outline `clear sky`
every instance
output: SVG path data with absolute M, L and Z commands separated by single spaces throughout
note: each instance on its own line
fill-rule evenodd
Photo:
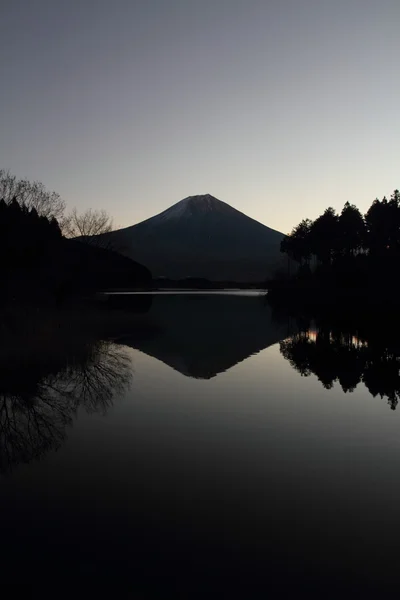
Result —
M 153 215 L 188 195 L 209 193 L 262 222 L 285 233 L 304 217 L 315 218 L 329 204 L 340 210 L 347 199 L 364 211 L 376 196 L 389 195 L 400 183 L 400 84 L 400 0 L 12 0 L 1 2 L 0 35 L 0 166 L 18 175 L 41 181 L 64 197 L 69 206 L 105 208 L 113 215 L 117 226 L 128 226 Z

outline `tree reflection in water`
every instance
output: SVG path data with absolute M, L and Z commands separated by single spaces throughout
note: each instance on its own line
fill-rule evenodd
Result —
M 108 341 L 96 341 L 79 348 L 78 355 L 63 362 L 55 372 L 44 374 L 45 366 L 39 370 L 20 369 L 13 371 L 8 369 L 1 373 L 0 394 L 0 472 L 10 471 L 17 463 L 27 462 L 40 457 L 47 452 L 60 446 L 66 435 L 66 428 L 70 425 L 79 406 L 83 406 L 88 412 L 100 412 L 104 414 L 111 405 L 114 397 L 124 392 L 130 385 L 132 374 L 131 360 L 125 348 Z
M 285 359 L 289 361 L 292 367 L 304 377 L 314 373 L 326 389 L 331 389 L 335 381 L 339 382 L 344 392 L 352 392 L 362 381 L 372 396 L 386 397 L 391 410 L 395 410 L 400 398 L 400 353 L 397 347 L 380 336 L 364 334 L 356 336 L 348 331 L 324 325 L 318 325 L 315 329 L 305 329 L 290 338 L 280 342 L 280 350 Z

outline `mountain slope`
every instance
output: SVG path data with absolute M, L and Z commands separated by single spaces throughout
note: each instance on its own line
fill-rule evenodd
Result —
M 149 267 L 155 277 L 162 276 L 173 278 L 196 277 L 204 277 L 216 280 L 229 280 L 244 281 L 263 280 L 279 258 L 279 246 L 283 234 L 265 226 L 225 203 L 208 194 L 188 197 L 159 214 L 136 225 L 107 234 L 107 239 L 125 254 Z

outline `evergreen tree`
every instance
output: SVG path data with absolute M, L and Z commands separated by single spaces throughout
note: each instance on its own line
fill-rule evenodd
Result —
M 363 247 L 365 240 L 365 223 L 360 211 L 356 206 L 346 202 L 338 220 L 338 250 L 347 256 L 356 254 Z
M 339 246 L 339 240 L 338 217 L 332 207 L 329 207 L 324 213 L 313 222 L 310 233 L 310 241 L 311 249 L 321 263 L 327 265 L 331 264 L 332 259 Z
M 304 219 L 299 225 L 294 228 L 289 236 L 285 236 L 281 243 L 281 252 L 284 252 L 288 254 L 290 258 L 302 264 L 304 263 L 308 264 L 311 256 L 310 238 L 310 234 L 312 223 L 309 219 Z
M 366 242 L 366 246 L 372 256 L 381 256 L 386 254 L 390 247 L 392 229 L 391 218 L 393 215 L 393 205 L 390 205 L 385 196 L 380 202 L 377 198 L 372 204 L 365 216 L 366 227 L 367 231 Z

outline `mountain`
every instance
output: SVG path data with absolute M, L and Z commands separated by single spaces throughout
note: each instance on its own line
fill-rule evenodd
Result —
M 261 281 L 276 267 L 277 262 L 281 259 L 279 247 L 283 234 L 266 226 L 210 195 L 206 194 L 186 198 L 159 214 L 133 226 L 115 231 L 102 237 L 123 253 L 148 267 L 152 272 L 154 277 L 167 277 L 173 279 L 189 277 L 204 277 L 212 280 Z

